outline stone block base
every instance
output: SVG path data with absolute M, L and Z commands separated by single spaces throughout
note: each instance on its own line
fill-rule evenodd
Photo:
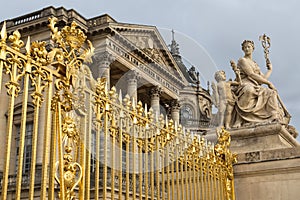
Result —
M 277 123 L 275 124 L 259 125 L 252 127 L 241 128 L 234 130 L 229 130 L 231 135 L 231 148 L 232 152 L 240 154 L 240 153 L 253 152 L 270 150 L 286 148 L 296 147 L 300 146 L 300 145 L 297 141 L 283 125 Z

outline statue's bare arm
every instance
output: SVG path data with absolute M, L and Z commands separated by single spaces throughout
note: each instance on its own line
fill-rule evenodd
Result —
M 239 65 L 245 74 L 249 77 L 261 84 L 266 84 L 271 89 L 275 89 L 274 85 L 263 76 L 254 72 L 253 69 L 252 69 L 244 58 L 243 58 L 239 60 Z

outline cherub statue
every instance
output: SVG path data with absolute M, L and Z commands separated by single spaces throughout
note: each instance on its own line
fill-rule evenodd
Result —
M 232 91 L 232 86 L 236 86 L 240 84 L 238 77 L 235 81 L 226 81 L 226 75 L 225 73 L 222 69 L 221 71 L 217 71 L 215 74 L 215 81 L 216 79 L 217 83 L 216 85 L 213 81 L 212 85 L 213 93 L 213 101 L 214 105 L 218 108 L 218 121 L 221 126 L 225 126 L 226 129 L 232 128 L 230 126 L 230 124 L 232 116 L 232 112 L 234 108 L 235 102 L 235 96 Z

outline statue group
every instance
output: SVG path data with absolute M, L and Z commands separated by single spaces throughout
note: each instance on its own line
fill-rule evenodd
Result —
M 215 79 L 217 83 L 212 84 L 214 103 L 218 109 L 218 122 L 220 126 L 225 126 L 226 129 L 253 126 L 258 124 L 273 123 L 289 124 L 290 116 L 280 98 L 275 87 L 268 79 L 272 72 L 273 67 L 268 56 L 268 49 L 270 46 L 270 40 L 265 34 L 259 38 L 261 39 L 265 54 L 267 71 L 263 73 L 257 63 L 252 58 L 252 54 L 255 48 L 254 46 L 254 42 L 249 40 L 244 40 L 242 44 L 242 49 L 245 55 L 239 59 L 237 63 L 230 61 L 232 68 L 236 75 L 235 80 L 226 81 L 226 75 L 224 71 L 217 71 L 215 74 Z

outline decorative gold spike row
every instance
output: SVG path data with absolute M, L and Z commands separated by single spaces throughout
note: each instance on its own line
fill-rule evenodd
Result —
M 7 74 L 10 74 L 10 82 L 7 83 L 6 86 L 9 90 L 8 91 L 9 95 L 17 95 L 20 90 L 19 82 L 21 78 L 26 73 L 31 73 L 31 67 L 36 66 L 37 69 L 43 68 L 42 71 L 46 71 L 58 75 L 55 71 L 47 67 L 46 67 L 49 63 L 48 57 L 48 53 L 45 47 L 47 43 L 43 42 L 34 42 L 30 43 L 30 37 L 28 37 L 27 42 L 25 48 L 25 53 L 21 52 L 21 48 L 24 47 L 24 43 L 21 39 L 21 35 L 17 30 L 13 32 L 13 34 L 7 37 L 6 27 L 6 23 L 4 22 L 1 32 L 0 51 L 0 83 L 2 83 L 2 70 L 5 69 Z M 13 94 L 12 94 L 11 89 L 13 87 L 17 87 Z M 6 43 L 7 38 L 10 43 Z M 16 68 L 12 66 L 16 66 Z
M 135 103 L 130 101 L 128 95 L 123 99 L 123 105 L 124 103 L 125 108 L 116 103 L 118 96 L 116 93 L 114 86 L 111 91 L 107 91 L 105 79 L 99 79 L 96 86 L 95 107 L 97 121 L 101 123 L 101 119 L 103 116 L 103 110 L 105 107 L 107 111 L 108 107 L 110 111 L 115 112 L 108 115 L 110 119 L 114 115 L 119 115 L 124 118 L 124 115 L 129 116 L 133 123 L 146 128 L 147 129 L 153 129 L 164 124 L 164 120 L 161 120 L 158 126 L 153 125 L 153 112 L 151 108 L 148 113 L 146 105 L 144 110 L 140 101 L 135 107 Z M 177 131 L 180 132 L 182 128 L 179 126 L 176 131 L 172 120 L 170 120 L 165 126 L 170 128 L 161 129 L 161 133 L 157 134 L 159 135 L 160 146 L 162 147 L 166 146 L 167 142 L 172 140 L 175 136 Z M 146 142 L 144 139 L 139 139 L 138 144 L 143 148 L 144 152 L 146 148 L 145 144 L 147 143 L 147 153 L 155 150 L 154 140 L 158 135 L 150 137 Z M 122 100 L 119 100 L 120 103 Z
M 19 32 L 14 30 L 13 35 L 9 35 L 9 40 L 11 43 L 11 49 L 5 42 L 7 38 L 6 28 L 4 23 L 1 33 L 1 66 L 1 73 L 0 84 L 2 81 L 2 74 L 3 66 L 6 71 L 7 72 L 5 73 L 10 75 L 10 81 L 5 85 L 8 90 L 8 95 L 17 97 L 20 90 L 20 85 L 19 83 L 21 79 L 25 74 L 25 70 L 24 63 L 28 63 L 26 61 L 26 56 L 21 53 L 20 52 L 20 48 L 24 46 L 24 41 L 20 40 L 21 36 Z
M 18 30 L 14 31 L 13 34 L 8 37 L 7 36 L 6 27 L 6 23 L 4 23 L 1 31 L 0 50 L 0 60 L 2 61 L 6 61 L 9 59 L 7 58 L 12 58 L 16 56 L 23 59 L 28 61 L 34 65 L 39 66 L 46 66 L 50 63 L 48 58 L 48 53 L 46 49 L 46 43 L 44 42 L 39 42 L 35 41 L 31 43 L 30 42 L 30 37 L 28 37 L 27 42 L 25 48 L 25 53 L 21 52 L 21 48 L 24 47 L 24 43 L 21 39 L 21 35 Z M 27 66 L 23 63 L 27 63 L 25 62 L 22 63 L 18 62 L 23 66 L 20 66 L 26 68 Z M 10 43 L 8 44 L 6 43 L 7 37 Z M 46 69 L 50 71 L 51 71 L 51 69 L 45 68 Z M 8 53 L 11 56 L 7 57 Z M 13 61 L 17 62 L 18 61 L 13 59 Z
M 209 164 L 208 167 L 211 165 L 214 166 L 217 164 L 221 164 L 220 158 L 225 155 L 226 161 L 232 159 L 228 153 L 229 143 L 221 136 L 218 144 L 214 148 L 210 145 L 204 145 L 204 139 L 199 140 L 194 138 L 191 145 L 186 148 L 187 153 L 184 158 L 181 157 L 179 161 L 183 163 L 188 167 L 197 171 L 203 169 L 203 163 Z M 164 121 L 161 116 L 157 125 L 153 126 L 148 130 L 152 130 L 159 129 L 158 133 L 155 137 L 154 135 L 147 140 L 139 138 L 135 140 L 137 143 L 138 147 L 150 152 L 155 150 L 155 146 L 158 149 L 163 149 L 167 144 L 176 134 L 176 128 L 174 128 L 170 122 L 165 125 Z M 125 107 L 121 107 L 121 109 L 125 114 L 127 116 L 131 116 L 127 119 L 129 119 L 137 125 L 146 128 L 145 125 L 145 121 L 139 120 L 144 117 L 145 111 L 148 109 L 143 109 L 140 102 L 134 107 L 135 103 L 130 101 L 128 97 L 124 97 L 123 103 Z M 100 108 L 112 111 L 116 110 L 117 105 L 114 105 L 116 101 L 117 97 L 116 93 L 113 90 L 109 92 L 105 89 L 105 85 L 102 84 L 102 95 L 98 98 L 104 103 Z M 118 129 L 111 130 L 115 127 L 113 125 L 110 132 L 114 135 L 112 136 L 119 138 L 119 136 L 114 134 L 118 134 Z M 207 176 L 210 177 L 214 176 L 213 168 L 208 168 Z M 232 163 L 228 162 L 227 167 L 229 169 L 228 174 L 230 178 L 232 173 L 229 173 L 232 167 Z M 154 146 L 155 141 L 158 141 L 158 146 L 156 145 Z M 113 120 L 109 122 L 113 124 Z M 203 158 L 203 153 L 205 155 Z
M 171 125 L 172 125 L 170 129 L 171 132 L 167 132 L 166 130 L 161 130 L 160 129 L 159 134 L 154 135 L 153 133 L 150 137 L 142 138 L 138 138 L 137 141 L 138 146 L 145 152 L 151 152 L 167 147 L 165 146 L 169 144 L 171 145 L 175 145 L 176 141 L 174 140 L 176 135 L 176 132 L 174 128 L 173 127 L 172 122 L 168 124 Z M 155 128 L 157 130 L 159 129 L 156 127 L 149 127 L 148 130 L 149 131 L 155 132 Z M 155 143 L 156 140 L 159 141 L 159 146 L 156 146 Z M 181 130 L 179 126 L 178 130 L 179 134 Z M 174 142 L 169 142 L 169 141 L 173 141 Z
M 144 109 L 141 102 L 138 102 L 136 106 L 135 103 L 130 101 L 130 98 L 127 94 L 121 103 L 121 99 L 117 104 L 118 94 L 117 96 L 115 86 L 109 92 L 107 89 L 106 78 L 101 78 L 103 79 L 98 79 L 96 86 L 95 107 L 96 117 L 100 122 L 100 118 L 103 117 L 103 108 L 117 111 L 121 109 L 123 111 L 124 115 L 129 116 L 133 123 L 148 128 L 153 122 L 153 111 L 151 108 L 148 112 L 146 105 Z M 172 120 L 165 121 L 161 115 L 158 125 L 154 125 L 162 132 L 159 134 L 160 138 L 160 142 L 163 147 L 170 141 L 175 137 L 177 132 L 181 131 L 181 127 L 176 128 Z M 150 145 L 154 143 L 149 138 Z M 101 110 L 102 108 L 102 112 L 97 110 Z M 152 136 L 155 137 L 157 136 Z M 154 148 L 149 148 L 152 149 Z
M 182 155 L 179 157 L 179 161 L 181 164 L 185 164 L 190 168 L 194 169 L 197 171 L 203 169 L 203 163 L 212 163 L 210 164 L 214 166 L 216 165 L 217 166 L 219 162 L 218 159 L 214 153 L 212 146 L 204 146 L 203 138 L 202 140 L 201 138 L 200 143 L 196 137 L 195 137 L 192 144 L 188 145 L 184 150 Z M 203 152 L 205 153 L 203 156 Z
M 33 66 L 33 69 L 31 75 L 30 73 L 30 77 L 32 82 L 32 86 L 34 86 L 34 91 L 31 95 L 33 100 L 33 104 L 37 106 L 39 108 L 44 100 L 43 95 L 43 93 L 45 89 L 52 81 L 50 78 L 50 73 L 37 66 Z

